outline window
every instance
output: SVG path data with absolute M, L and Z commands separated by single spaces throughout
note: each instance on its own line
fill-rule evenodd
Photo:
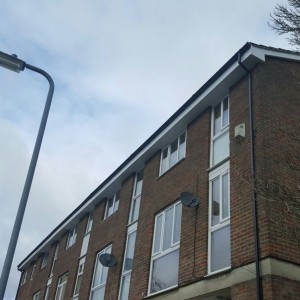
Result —
M 210 175 L 210 195 L 209 220 L 210 224 L 209 245 L 210 251 L 208 259 L 209 265 L 209 273 L 211 273 L 229 268 L 231 264 L 230 235 L 230 206 L 229 183 L 229 165 L 227 162 L 226 164 L 213 171 Z
M 106 205 L 105 219 L 111 215 L 116 211 L 118 210 L 120 198 L 120 192 L 117 192 L 114 196 L 108 199 Z
M 62 300 L 64 299 L 64 295 L 67 282 L 68 277 L 68 273 L 65 274 L 59 278 L 57 288 L 55 299 L 56 300 Z
M 230 156 L 229 155 L 229 100 L 226 96 L 219 104 L 214 107 L 212 117 L 212 146 L 211 165 L 213 166 Z
M 33 294 L 33 296 L 32 300 L 39 300 L 40 296 L 40 291 L 37 291 L 37 292 Z
M 36 260 L 33 265 L 33 266 L 31 274 L 30 281 L 33 280 L 33 277 L 36 266 Z
M 48 300 L 49 297 L 50 285 L 47 285 L 45 293 L 44 300 Z
M 25 283 L 27 279 L 27 270 L 25 270 L 24 272 L 23 270 L 22 276 L 21 285 L 25 284 Z
M 160 171 L 160 175 L 164 173 L 173 166 L 179 161 L 185 157 L 186 151 L 186 132 L 182 134 L 175 140 L 164 149 L 162 150 L 161 155 Z
M 47 266 L 48 258 L 48 253 L 44 253 L 41 265 L 41 269 L 45 268 Z
M 106 248 L 97 254 L 95 264 L 94 272 L 91 291 L 91 295 L 90 300 L 103 300 L 104 298 L 106 282 L 107 279 L 108 267 L 105 267 L 100 263 L 99 258 L 101 254 L 106 253 L 111 253 L 111 249 L 112 249 L 111 245 Z
M 80 258 L 78 269 L 76 282 L 74 290 L 74 295 L 72 296 L 77 296 L 79 293 L 82 279 L 83 275 L 84 268 L 85 262 L 85 257 L 81 259 Z
M 92 214 L 89 214 L 86 226 L 85 234 L 86 234 L 90 232 L 92 228 L 93 220 Z
M 138 219 L 140 204 L 141 195 L 143 182 L 143 170 L 136 174 L 136 175 L 134 188 L 132 200 L 130 215 L 129 220 L 129 224 L 136 221 Z
M 67 249 L 73 245 L 74 243 L 75 245 L 77 234 L 77 228 L 76 226 L 71 230 L 69 232 L 68 239 L 66 249 Z
M 50 273 L 50 278 L 53 274 L 55 265 L 57 258 L 59 245 L 58 242 L 55 246 L 55 251 L 53 259 Z
M 134 254 L 135 246 L 136 235 L 137 227 L 137 222 L 130 227 L 130 231 L 128 231 L 126 246 L 124 257 L 122 273 L 121 280 L 121 284 L 119 298 L 121 300 L 128 300 L 129 291 L 131 275 L 132 266 Z
M 151 270 L 149 288 L 149 294 L 157 293 L 157 292 L 165 290 L 169 288 L 177 286 L 178 282 L 179 252 L 180 240 L 182 207 L 181 202 L 177 202 L 156 216 L 153 242 L 151 266 Z

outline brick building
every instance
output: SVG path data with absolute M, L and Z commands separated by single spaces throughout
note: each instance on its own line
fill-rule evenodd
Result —
M 234 299 L 300 299 L 300 237 L 298 233 L 299 226 L 292 207 L 285 196 L 296 195 L 296 187 L 299 182 L 299 169 L 294 168 L 297 155 L 299 160 L 299 116 L 300 84 L 300 53 L 247 43 L 172 116 L 94 191 L 17 266 L 22 273 L 16 299 L 20 300 L 69 299 L 91 300 L 112 299 Z M 191 199 L 191 206 L 186 206 Z

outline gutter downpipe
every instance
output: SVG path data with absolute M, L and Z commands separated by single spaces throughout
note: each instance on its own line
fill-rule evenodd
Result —
M 251 72 L 245 66 L 241 61 L 241 55 L 239 51 L 238 56 L 238 63 L 248 75 L 248 96 L 249 118 L 250 144 L 250 149 L 251 171 L 251 177 L 253 181 L 254 185 L 252 196 L 253 211 L 254 231 L 255 253 L 255 258 L 256 280 L 256 290 L 257 300 L 263 300 L 263 292 L 261 278 L 260 254 L 259 230 L 258 225 L 257 199 L 256 187 L 255 178 L 256 171 L 255 162 L 254 135 L 253 116 L 253 110 L 252 87 L 252 79 Z

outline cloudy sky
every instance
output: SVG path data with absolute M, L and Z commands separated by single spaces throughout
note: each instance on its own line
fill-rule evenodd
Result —
M 47 71 L 54 79 L 56 88 L 42 147 L 16 251 L 5 299 L 14 300 L 19 279 L 17 264 L 119 165 L 202 85 L 240 48 L 248 41 L 271 46 L 291 49 L 284 37 L 280 37 L 268 28 L 269 15 L 277 1 L 273 0 L 217 0 L 131 0 L 127 1 L 105 0 L 62 0 L 58 1 L 36 0 L 2 0 L 0 10 L 0 51 L 17 54 L 20 58 Z M 0 238 L 0 271 L 2 267 L 31 155 L 48 89 L 48 82 L 41 76 L 28 70 L 19 74 L 0 69 Z

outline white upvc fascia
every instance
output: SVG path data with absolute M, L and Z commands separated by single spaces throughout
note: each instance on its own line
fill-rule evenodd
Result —
M 49 242 L 61 233 L 64 229 L 69 227 L 76 218 L 80 215 L 98 198 L 123 174 L 134 164 L 140 159 L 143 159 L 143 156 L 159 141 L 177 124 L 181 121 L 211 93 L 221 85 L 226 80 L 231 79 L 235 83 L 236 77 L 232 74 L 240 68 L 238 61 L 236 61 L 218 78 L 194 101 L 163 130 L 129 162 L 108 182 L 94 195 L 69 219 L 59 228 L 48 237 L 32 254 L 23 264 L 19 266 L 19 270 L 21 270 L 39 253 L 47 246 Z M 245 63 L 249 60 L 253 65 L 261 61 L 265 61 L 265 57 L 268 56 L 278 57 L 287 59 L 300 60 L 300 55 L 293 54 L 267 49 L 259 48 L 254 45 L 252 45 L 241 57 L 241 62 Z M 231 75 L 234 78 L 230 78 Z

